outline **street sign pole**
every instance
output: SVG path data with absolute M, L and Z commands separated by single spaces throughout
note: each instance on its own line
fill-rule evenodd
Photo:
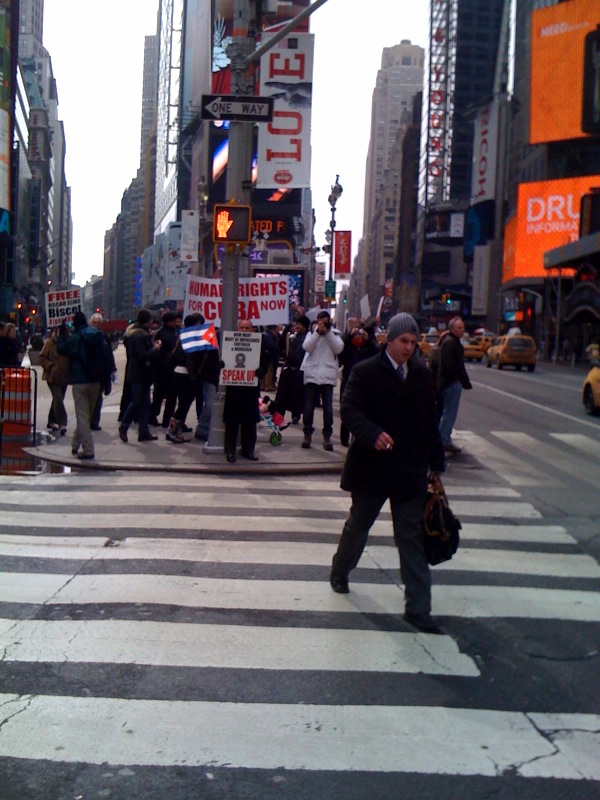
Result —
M 256 12 L 256 0 L 234 0 L 234 33 L 233 40 L 227 51 L 231 61 L 231 86 L 233 95 L 237 97 L 250 97 L 254 90 L 254 69 L 253 62 L 295 28 L 305 18 L 328 0 L 317 0 L 288 23 L 278 34 L 256 49 L 254 38 L 249 38 L 250 20 L 250 6 Z M 229 157 L 227 169 L 226 186 L 227 201 L 233 200 L 244 205 L 250 205 L 252 150 L 252 133 L 253 123 L 234 119 L 230 122 L 229 137 Z M 238 293 L 242 245 L 226 245 L 222 266 L 222 299 L 221 330 L 237 330 Z M 224 430 L 223 415 L 225 394 L 223 385 L 219 386 L 212 408 L 209 438 L 203 449 L 205 453 L 223 451 L 224 445 Z M 244 258 L 245 272 L 249 272 L 249 260 Z

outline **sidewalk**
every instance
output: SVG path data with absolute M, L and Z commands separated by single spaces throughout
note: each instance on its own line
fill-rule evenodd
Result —
M 239 456 L 234 464 L 227 464 L 223 451 L 204 453 L 205 443 L 194 438 L 194 433 L 184 434 L 192 440 L 184 444 L 172 444 L 165 439 L 165 429 L 155 427 L 150 430 L 160 438 L 155 442 L 138 443 L 137 438 L 137 426 L 133 425 L 129 432 L 129 444 L 122 443 L 118 435 L 118 418 L 125 361 L 124 347 L 120 346 L 115 352 L 119 381 L 109 396 L 104 397 L 101 421 L 102 431 L 94 432 L 95 460 L 81 461 L 71 454 L 71 435 L 75 421 L 71 389 L 67 389 L 66 404 L 69 422 L 66 436 L 48 436 L 35 447 L 22 448 L 29 454 L 45 461 L 83 470 L 124 470 L 222 474 L 244 474 L 287 475 L 329 473 L 341 473 L 347 449 L 339 443 L 339 411 L 335 408 L 334 452 L 325 452 L 322 447 L 320 411 L 316 412 L 313 445 L 310 449 L 301 449 L 302 425 L 291 425 L 283 431 L 281 444 L 275 447 L 269 443 L 271 431 L 266 423 L 259 423 L 256 453 L 259 458 L 259 462 L 251 462 Z M 36 366 L 38 385 L 37 430 L 45 432 L 51 396 L 46 382 L 41 379 L 42 369 Z M 195 428 L 195 416 L 192 408 L 187 420 L 189 427 Z M 334 398 L 337 405 L 339 397 L 337 390 Z

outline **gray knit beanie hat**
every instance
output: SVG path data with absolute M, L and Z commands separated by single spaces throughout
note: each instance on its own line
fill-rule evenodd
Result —
M 401 312 L 392 317 L 387 327 L 387 340 L 390 341 L 405 333 L 413 334 L 418 336 L 419 332 L 418 326 L 413 317 L 409 313 Z

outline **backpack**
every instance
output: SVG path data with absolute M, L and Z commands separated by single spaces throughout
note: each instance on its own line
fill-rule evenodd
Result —
M 90 383 L 100 383 L 104 385 L 109 371 L 108 349 L 104 337 L 100 331 L 94 331 L 94 333 L 79 334 L 81 342 L 80 353 L 83 369 L 86 377 Z

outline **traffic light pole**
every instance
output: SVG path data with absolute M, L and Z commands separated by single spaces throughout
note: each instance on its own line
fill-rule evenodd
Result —
M 250 29 L 255 30 L 256 13 L 252 15 L 252 26 L 250 8 L 256 9 L 255 0 L 234 0 L 233 40 L 227 51 L 231 61 L 231 93 L 238 96 L 251 96 L 254 92 L 254 61 L 273 47 L 282 38 L 297 27 L 299 23 L 328 0 L 316 0 L 309 8 L 305 9 L 260 47 L 255 49 L 255 35 L 249 36 Z M 227 200 L 249 205 L 252 185 L 252 140 L 253 122 L 230 121 L 226 187 Z M 238 319 L 238 303 L 241 256 L 243 245 L 225 245 L 222 270 L 221 330 L 236 330 Z M 203 449 L 205 453 L 224 451 L 224 430 L 223 415 L 225 394 L 223 385 L 219 385 L 212 408 L 209 438 Z

